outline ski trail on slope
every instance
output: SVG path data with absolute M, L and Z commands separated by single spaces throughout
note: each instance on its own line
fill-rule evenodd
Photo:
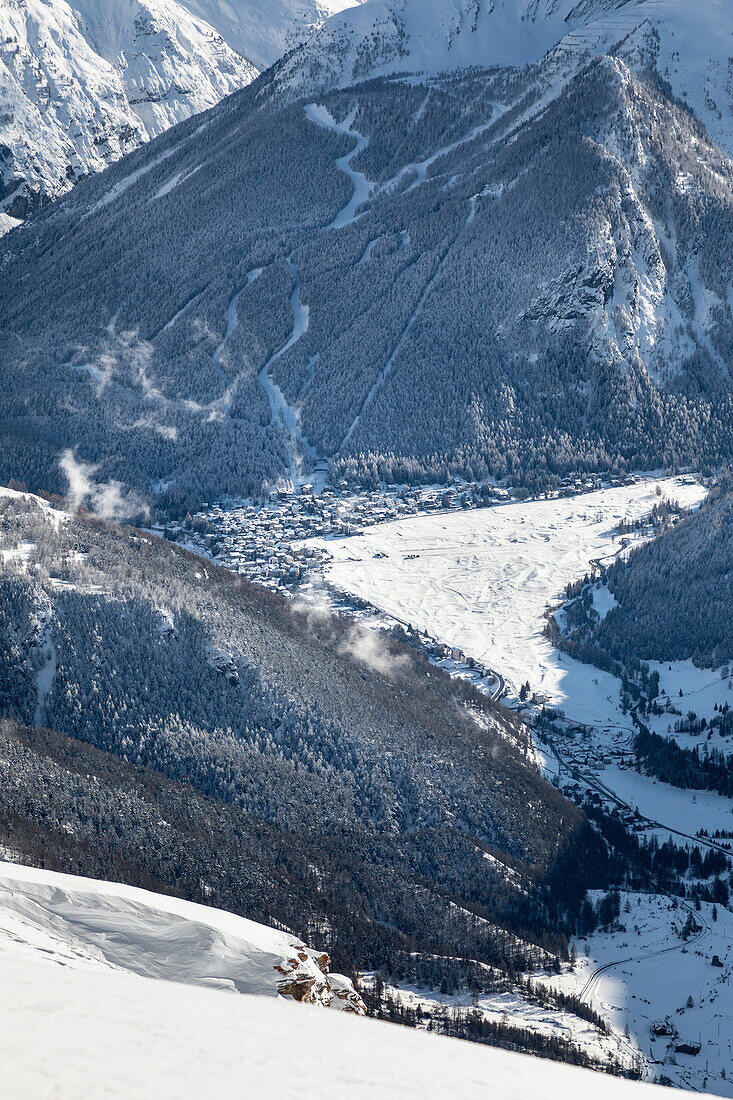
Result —
M 392 369 L 397 356 L 402 348 L 411 328 L 421 313 L 425 302 L 433 287 L 443 271 L 450 251 L 455 243 L 455 239 L 447 248 L 434 273 L 425 286 L 416 306 L 407 323 L 386 365 L 382 369 L 367 395 L 359 412 L 350 426 L 339 447 L 339 452 L 348 444 L 364 413 L 368 408 L 383 386 Z M 469 213 L 464 224 L 464 229 L 468 228 L 474 220 L 477 201 L 487 193 L 486 189 L 479 194 L 469 198 Z M 367 247 L 368 260 L 371 254 L 368 249 L 376 242 L 371 242 Z M 364 256 L 359 262 L 364 262 Z
M 230 300 L 227 306 L 226 313 L 227 325 L 224 337 L 213 353 L 212 360 L 214 366 L 220 376 L 228 387 L 230 380 L 224 371 L 221 366 L 221 357 L 238 325 L 238 319 L 236 313 L 237 305 L 241 292 L 239 290 Z
M 34 647 L 35 651 L 35 659 L 31 658 L 32 667 L 36 669 L 36 706 L 34 714 L 34 726 L 39 727 L 43 726 L 46 718 L 47 701 L 52 688 L 57 668 L 57 656 L 51 633 L 51 623 L 53 616 L 53 604 L 47 595 L 43 593 L 38 613 L 38 618 L 41 626 L 40 635 Z
M 436 162 L 462 146 L 469 143 L 496 124 L 503 110 L 492 117 L 488 122 L 477 125 L 466 135 L 439 149 L 423 160 L 410 162 L 406 164 L 391 178 L 380 185 L 374 195 L 375 198 L 384 193 L 395 189 L 404 177 L 413 171 L 416 177 L 407 190 L 409 192 L 426 182 L 428 169 Z
M 368 200 L 375 186 L 372 182 L 367 180 L 364 174 L 351 168 L 351 161 L 366 148 L 369 139 L 352 128 L 356 112 L 355 107 L 343 122 L 338 123 L 324 106 L 312 103 L 305 106 L 305 113 L 310 121 L 321 127 L 337 133 L 349 135 L 356 138 L 356 144 L 350 152 L 334 161 L 336 168 L 349 176 L 354 186 L 354 190 L 351 199 L 337 214 L 333 221 L 325 228 L 329 230 L 342 228 L 356 220 L 356 210 Z
M 224 337 L 213 353 L 212 358 L 213 365 L 226 387 L 225 393 L 221 401 L 222 410 L 227 416 L 231 408 L 235 383 L 229 377 L 221 366 L 221 358 L 225 350 L 238 326 L 237 307 L 239 298 L 244 287 L 233 295 L 228 304 L 226 310 L 227 325 Z M 261 274 L 262 268 L 254 269 L 248 273 L 246 286 L 250 286 Z
M 297 477 L 302 464 L 302 451 L 315 460 L 319 458 L 316 449 L 310 444 L 300 428 L 300 413 L 298 409 L 288 404 L 282 391 L 270 376 L 269 372 L 272 366 L 302 338 L 309 329 L 309 306 L 300 302 L 301 281 L 298 269 L 291 257 L 287 257 L 287 264 L 294 278 L 294 288 L 290 297 L 290 303 L 293 314 L 293 329 L 288 341 L 270 357 L 259 373 L 259 379 L 267 395 L 270 406 L 272 425 L 279 417 L 284 425 L 288 452 L 288 477 L 292 478 Z
M 51 691 L 57 668 L 56 652 L 48 633 L 46 633 L 42 650 L 42 654 L 44 662 L 37 674 L 37 703 L 34 718 L 34 725 L 38 727 L 43 726 L 45 718 L 47 701 Z
M 408 172 L 414 171 L 417 177 L 408 190 L 425 183 L 430 165 L 457 148 L 472 141 L 493 126 L 507 109 L 496 104 L 489 121 L 476 126 L 465 136 L 441 148 L 422 161 L 408 163 L 391 179 L 378 188 L 361 173 L 351 169 L 351 160 L 367 146 L 368 138 L 353 129 L 356 106 L 341 123 L 337 123 L 328 110 L 322 105 L 311 103 L 305 106 L 306 117 L 315 124 L 333 132 L 352 135 L 358 141 L 349 153 L 335 161 L 336 167 L 352 179 L 354 190 L 351 199 L 336 216 L 326 230 L 341 228 L 356 221 L 356 210 L 372 197 L 394 188 Z M 449 250 L 449 246 L 428 282 L 387 363 L 382 369 L 340 445 L 340 451 L 348 444 L 363 414 L 380 390 L 391 371 L 395 361 L 434 284 L 442 272 Z M 369 242 L 360 262 L 369 263 L 374 242 Z M 473 207 L 466 224 L 470 224 L 473 219 Z

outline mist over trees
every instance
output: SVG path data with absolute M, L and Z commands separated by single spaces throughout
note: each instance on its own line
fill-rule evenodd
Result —
M 288 923 L 301 906 L 308 925 L 339 926 L 332 936 L 344 943 L 357 921 L 368 965 L 379 965 L 391 942 L 431 944 L 430 950 L 526 970 L 552 954 L 567 953 L 567 936 L 599 864 L 597 846 L 580 813 L 543 779 L 526 752 L 527 731 L 518 719 L 385 636 L 378 670 L 354 647 L 348 625 L 329 616 L 306 614 L 282 598 L 141 531 L 121 530 L 98 520 L 70 520 L 54 529 L 45 512 L 5 499 L 0 528 L 4 547 L 35 545 L 27 561 L 9 558 L 0 575 L 0 714 L 20 727 L 45 726 L 63 739 L 65 765 L 73 768 L 73 743 L 83 759 L 88 745 L 134 769 L 153 770 L 177 790 L 217 805 L 216 815 L 245 831 L 262 875 L 271 861 L 303 876 L 293 909 L 273 908 L 272 917 Z M 124 801 L 115 812 L 99 803 L 99 791 L 77 779 L 23 780 L 7 809 L 63 834 L 65 821 L 98 852 L 104 835 L 118 837 L 119 857 L 171 884 L 171 867 L 133 858 L 138 825 L 124 838 Z M 235 886 L 231 882 L 214 895 L 228 906 Z M 55 790 L 53 810 L 41 804 L 50 789 Z M 339 896 L 338 920 L 326 899 Z M 255 919 L 263 919 L 264 886 Z M 208 847 L 198 857 L 207 864 L 213 857 Z

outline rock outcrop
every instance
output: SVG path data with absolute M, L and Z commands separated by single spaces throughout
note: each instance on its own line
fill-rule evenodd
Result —
M 311 949 L 295 941 L 292 955 L 274 967 L 279 976 L 277 986 L 279 994 L 302 1003 L 316 1004 L 366 1016 L 366 1007 L 349 978 L 342 974 L 329 974 L 330 960 L 328 954 Z

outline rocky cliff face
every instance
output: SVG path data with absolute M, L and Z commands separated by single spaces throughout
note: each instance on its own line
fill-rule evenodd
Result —
M 348 977 L 338 974 L 329 974 L 330 960 L 326 952 L 318 952 L 297 943 L 293 946 L 293 954 L 274 967 L 278 975 L 277 986 L 280 996 L 290 997 L 299 1002 L 331 1007 L 360 1015 L 366 1015 L 366 1006 Z

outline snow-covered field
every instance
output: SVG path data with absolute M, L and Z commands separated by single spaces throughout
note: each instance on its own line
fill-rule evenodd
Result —
M 606 789 L 661 827 L 653 830 L 664 840 L 672 829 L 693 837 L 697 830 L 733 829 L 732 802 L 713 793 L 672 788 L 623 765 L 635 730 L 628 715 L 621 713 L 619 680 L 591 666 L 578 663 L 550 645 L 543 633 L 545 610 L 561 601 L 566 584 L 581 579 L 595 561 L 607 562 L 623 550 L 617 524 L 646 515 L 661 494 L 688 506 L 701 502 L 705 490 L 686 479 L 671 478 L 600 491 L 576 498 L 510 504 L 490 509 L 417 517 L 380 525 L 357 537 L 319 541 L 333 558 L 326 578 L 340 588 L 364 598 L 394 618 L 410 624 L 497 671 L 515 694 L 527 679 L 533 691 L 564 710 L 569 720 L 588 725 L 586 733 L 555 744 L 571 767 L 559 770 L 560 786 L 583 775 L 597 793 Z M 652 1073 L 696 1089 L 733 1096 L 733 1085 L 721 1076 L 733 1053 L 733 1000 L 730 985 L 733 914 L 720 907 L 717 922 L 712 921 L 712 905 L 702 904 L 704 931 L 698 942 L 687 945 L 678 936 L 688 912 L 663 896 L 633 896 L 621 917 L 626 933 L 597 933 L 584 945 L 577 972 L 557 980 L 563 988 L 585 995 L 611 1021 L 618 1036 L 629 1026 L 631 1044 L 641 1051 Z M 729 696 L 728 681 L 717 672 L 696 669 L 688 662 L 659 666 L 661 687 L 681 711 L 708 715 Z M 672 1013 L 679 1040 L 705 1040 L 698 1056 L 675 1052 L 670 1039 L 651 1038 L 650 1022 Z M 598 590 L 594 600 L 601 615 L 613 604 L 608 592 Z M 549 775 L 558 775 L 557 759 L 539 747 Z M 584 990 L 596 968 L 621 959 L 620 965 L 610 966 Z M 655 721 L 665 734 L 671 716 L 663 715 Z M 711 967 L 712 955 L 719 955 L 724 968 Z
M 688 506 L 699 503 L 706 493 L 699 485 L 677 477 L 660 480 L 649 479 L 630 486 L 608 489 L 576 497 L 515 503 L 485 509 L 430 515 L 381 524 L 360 535 L 344 539 L 314 540 L 333 556 L 328 579 L 336 585 L 367 600 L 399 620 L 408 622 L 500 672 L 517 690 L 525 681 L 578 721 L 604 722 L 609 714 L 608 695 L 615 705 L 619 690 L 614 679 L 562 656 L 543 636 L 545 609 L 561 599 L 566 585 L 584 576 L 595 559 L 608 562 L 620 551 L 619 520 L 634 521 L 649 513 L 657 500 L 657 484 L 665 496 Z
M 141 891 L 5 864 L 0 865 L 0 1030 L 3 1050 L 2 1093 L 17 1100 L 51 1096 L 60 1100 L 84 1095 L 126 1098 L 238 1097 L 342 1099 L 431 1097 L 565 1100 L 566 1096 L 584 1093 L 600 1100 L 664 1097 L 658 1089 L 482 1046 L 301 1005 L 272 996 L 236 996 L 186 983 L 210 978 L 227 989 L 244 974 L 249 987 L 264 993 L 256 963 L 267 967 L 291 938 L 234 916 Z
M 408 1008 L 419 1009 L 425 1015 L 432 1015 L 439 1009 L 446 1007 L 477 1011 L 487 1020 L 493 1023 L 507 1023 L 537 1035 L 571 1043 L 592 1058 L 601 1061 L 614 1061 L 630 1068 L 634 1065 L 638 1052 L 636 1046 L 623 1036 L 623 1025 L 604 1034 L 593 1024 L 568 1011 L 555 1007 L 544 1006 L 518 992 L 472 993 L 468 991 L 444 994 L 436 991 L 402 983 L 398 986 L 388 985 L 390 996 Z M 576 992 L 574 984 L 575 975 L 570 975 L 572 980 L 559 987 L 565 992 Z M 551 980 L 540 978 L 535 985 L 552 984 Z
M 686 790 L 670 786 L 657 780 L 616 764 L 607 764 L 599 776 L 603 782 L 633 808 L 637 808 L 642 815 L 671 829 L 694 835 L 699 829 L 705 829 L 711 834 L 717 829 L 733 831 L 733 802 L 725 797 L 714 792 Z
M 690 711 L 708 718 L 713 715 L 715 704 L 722 708 L 726 702 L 733 707 L 733 681 L 729 675 L 721 675 L 724 669 L 714 670 L 695 667 L 691 661 L 667 663 L 649 661 L 650 670 L 659 672 L 660 693 L 666 694 L 672 704 L 686 714 Z M 674 725 L 677 716 L 664 713 L 660 715 L 647 714 L 646 723 L 654 731 L 662 735 L 672 736 L 682 747 L 693 748 L 701 743 L 701 737 L 687 732 L 675 732 Z M 708 745 L 728 749 L 716 730 L 709 739 Z
M 351 538 L 314 540 L 331 554 L 328 581 L 367 600 L 392 617 L 420 629 L 491 668 L 504 677 L 511 699 L 526 680 L 542 700 L 563 710 L 568 720 L 592 727 L 592 734 L 562 748 L 575 768 L 592 775 L 645 817 L 685 834 L 733 828 L 732 803 L 716 793 L 683 791 L 639 774 L 621 763 L 635 731 L 629 716 L 622 713 L 618 678 L 575 660 L 549 643 L 543 633 L 546 609 L 559 603 L 566 585 L 585 576 L 594 561 L 609 562 L 623 550 L 618 521 L 640 519 L 663 495 L 689 507 L 702 501 L 706 491 L 688 478 L 651 479 L 627 487 L 606 489 L 573 498 L 508 504 L 478 511 L 462 511 L 404 519 L 376 526 Z M 689 661 L 650 665 L 660 672 L 660 689 L 684 715 L 690 710 L 709 718 L 715 706 L 733 698 L 727 680 L 716 671 L 697 669 Z M 653 729 L 665 735 L 675 716 L 664 714 L 648 719 Z M 538 750 L 548 776 L 558 776 L 556 759 L 540 745 Z M 601 615 L 613 602 L 604 589 L 594 594 Z M 680 733 L 678 742 L 692 746 L 701 739 Z

